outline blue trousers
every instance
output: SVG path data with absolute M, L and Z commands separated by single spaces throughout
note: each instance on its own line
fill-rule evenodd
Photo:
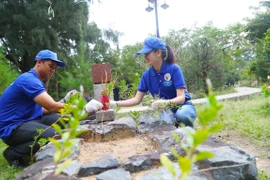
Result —
M 183 104 L 171 109 L 165 109 L 161 114 L 160 118 L 168 123 L 173 124 L 177 127 L 180 125 L 188 126 L 193 127 L 194 123 L 195 120 L 197 116 L 195 107 L 191 101 L 188 101 Z

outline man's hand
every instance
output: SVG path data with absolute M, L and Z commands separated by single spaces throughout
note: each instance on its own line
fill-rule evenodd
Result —
M 103 106 L 102 103 L 94 99 L 92 99 L 92 100 L 88 102 L 85 106 L 85 110 L 89 113 L 92 113 L 102 109 Z
M 65 102 L 64 103 L 69 100 L 71 95 L 75 95 L 73 94 L 80 93 L 76 90 L 73 90 L 69 91 L 66 95 L 61 101 Z
M 169 100 L 165 100 L 162 99 L 154 101 L 151 105 L 151 108 L 155 110 L 161 110 L 165 108 L 167 108 L 165 107 L 169 104 Z
M 112 100 L 110 100 L 110 108 L 113 109 L 117 109 L 115 108 L 119 106 L 118 105 L 116 101 Z

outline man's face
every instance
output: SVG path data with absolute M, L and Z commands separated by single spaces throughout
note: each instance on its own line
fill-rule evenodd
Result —
M 54 73 L 56 68 L 57 68 L 57 63 L 51 60 L 41 60 L 40 64 L 39 73 L 41 79 L 43 80 L 47 80 L 51 78 Z

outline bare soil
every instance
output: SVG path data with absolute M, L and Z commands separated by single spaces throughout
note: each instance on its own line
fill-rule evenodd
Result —
M 112 141 L 104 142 L 88 142 L 84 143 L 81 147 L 79 158 L 79 160 L 82 164 L 91 162 L 100 158 L 104 155 L 106 154 L 110 154 L 114 156 L 122 163 L 129 157 L 135 155 L 139 155 L 146 154 L 154 150 L 149 140 L 145 137 L 141 136 L 135 136 L 137 137 L 121 139 Z
M 96 160 L 100 158 L 104 155 L 106 154 L 110 154 L 114 156 L 122 163 L 130 156 L 147 154 L 154 150 L 151 144 L 149 139 L 143 136 L 135 136 L 137 137 L 116 140 L 112 141 L 104 142 L 86 142 L 82 144 L 79 156 L 79 160 L 81 164 L 89 163 L 90 162 Z M 135 179 L 152 170 L 158 167 L 153 167 L 152 169 L 132 174 L 132 178 Z M 91 176 L 83 178 L 81 179 L 90 180 L 96 180 L 96 175 L 92 176 Z
M 154 150 L 150 143 L 149 139 L 143 136 L 135 136 L 137 137 L 115 140 L 116 141 L 100 142 L 86 142 L 82 144 L 79 157 L 79 161 L 83 164 L 96 160 L 100 158 L 106 154 L 110 154 L 118 158 L 121 164 L 129 157 L 135 155 L 139 155 L 146 154 Z M 258 147 L 254 144 L 247 138 L 239 135 L 234 132 L 225 132 L 214 135 L 219 139 L 224 142 L 232 145 L 237 146 L 243 149 L 247 152 L 255 156 L 256 158 L 256 163 L 259 170 L 264 170 L 269 177 L 270 175 L 270 148 L 264 147 Z M 135 179 L 152 170 L 159 167 L 153 167 L 152 169 L 132 174 L 132 177 Z M 95 176 L 84 177 L 83 179 L 92 180 L 96 180 Z

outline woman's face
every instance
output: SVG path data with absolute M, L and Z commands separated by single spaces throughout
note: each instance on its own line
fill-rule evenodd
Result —
M 161 60 L 162 62 L 161 54 L 161 50 L 156 50 L 158 51 L 153 50 L 145 54 L 145 58 L 146 62 L 149 66 L 153 66 L 155 64 L 160 62 Z

